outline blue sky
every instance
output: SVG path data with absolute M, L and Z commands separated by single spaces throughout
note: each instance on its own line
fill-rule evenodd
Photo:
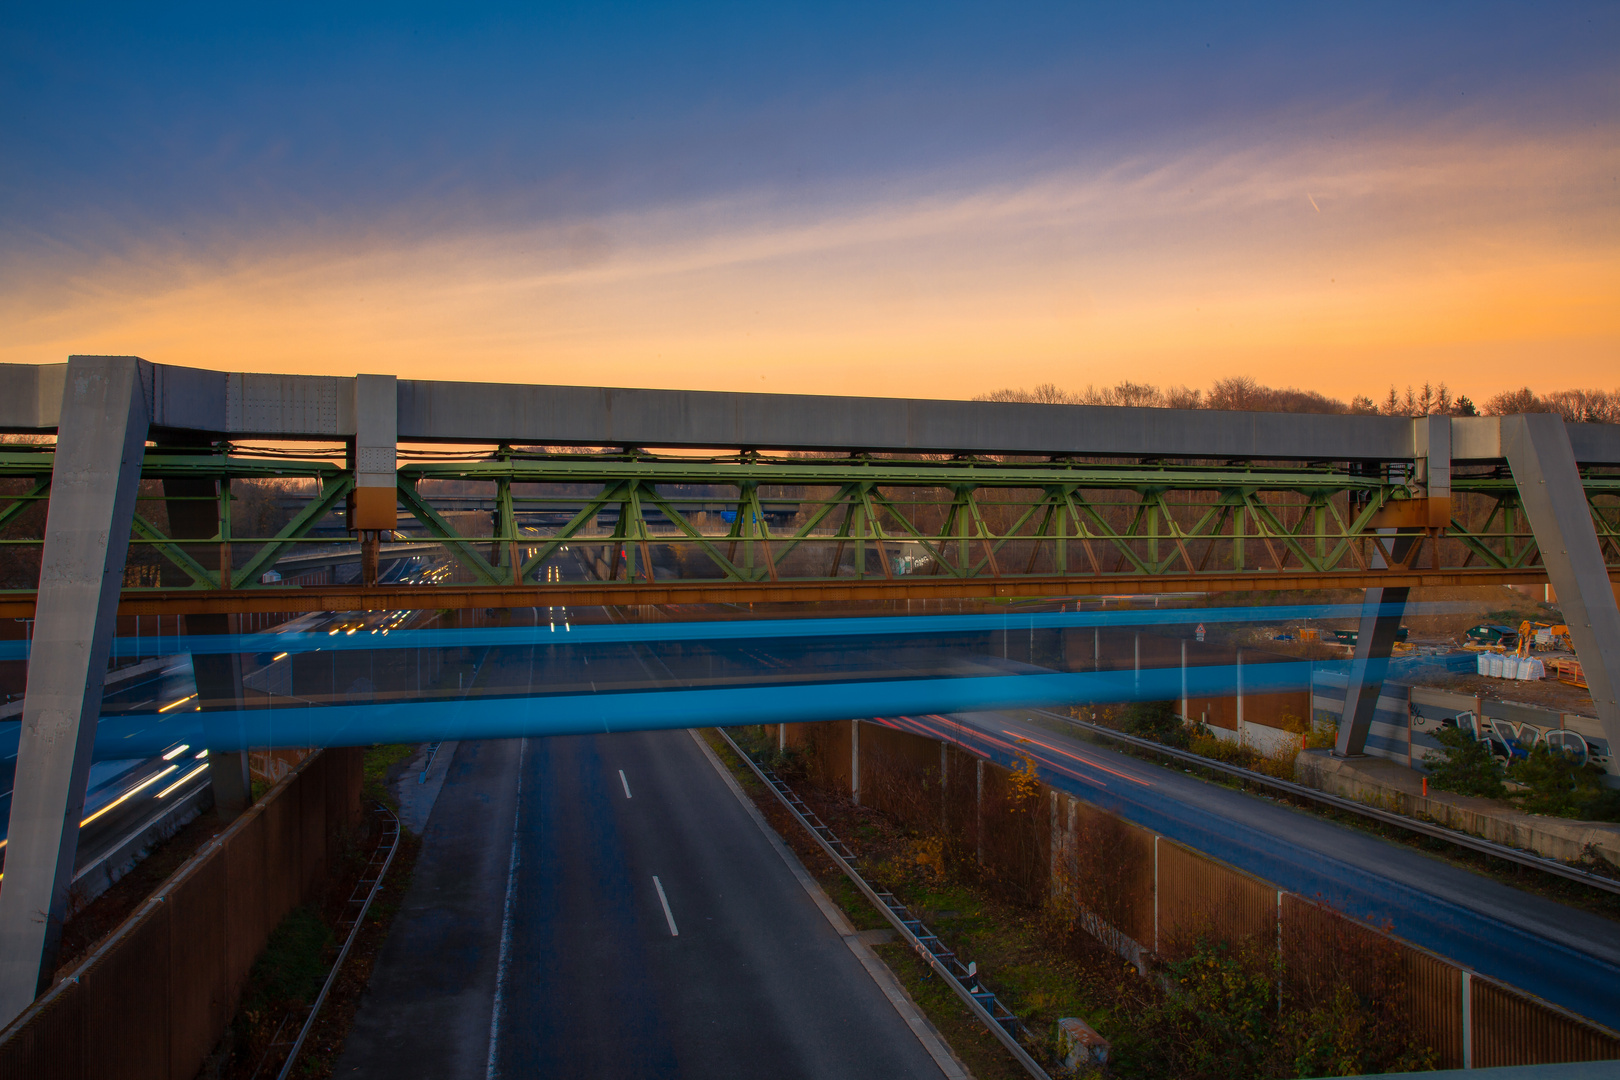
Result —
M 417 339 L 477 357 L 613 356 L 628 374 L 731 385 L 737 371 L 764 363 L 795 389 L 815 389 L 815 355 L 898 370 L 909 383 L 939 343 L 907 327 L 917 298 L 984 309 L 974 340 L 1012 342 L 946 358 L 948 393 L 971 392 L 974 364 L 1010 362 L 1010 376 L 1100 382 L 1132 346 L 1129 312 L 1167 303 L 1191 316 L 1209 298 L 1236 326 L 1222 361 L 1273 364 L 1277 329 L 1304 310 L 1289 275 L 1330 249 L 1369 278 L 1481 242 L 1507 270 L 1557 264 L 1579 279 L 1613 270 L 1620 5 L 1296 5 L 588 5 L 511 10 L 399 6 L 106 8 L 10 4 L 0 18 L 0 280 L 9 286 L 14 337 L 0 358 L 58 360 L 65 351 L 113 350 L 211 366 L 207 342 L 176 327 L 194 323 L 262 368 L 381 362 Z M 1563 348 L 1577 366 L 1614 358 L 1615 327 L 1599 318 L 1573 344 L 1552 342 L 1545 327 L 1471 335 L 1456 266 L 1432 279 L 1458 330 L 1432 343 L 1433 367 L 1461 363 L 1473 344 L 1487 369 L 1507 373 L 1525 349 Z M 358 326 L 329 300 L 340 262 L 359 292 L 413 295 L 488 285 L 472 308 Z M 1299 174 L 1289 213 L 1359 207 L 1316 240 L 1255 220 L 1233 177 Z M 748 279 L 769 325 L 754 325 L 715 297 L 738 290 L 701 253 L 724 239 L 755 254 L 720 259 Z M 825 336 L 850 273 L 873 275 L 861 295 L 896 287 L 893 311 L 853 302 L 846 337 Z M 1137 356 L 1165 381 L 1189 381 L 1197 359 L 1185 334 Z M 555 267 L 592 269 L 658 265 L 651 284 L 558 281 Z M 302 316 L 337 342 L 261 345 L 264 325 Z M 1027 206 L 1090 186 L 1086 208 L 1030 225 Z M 797 242 L 757 255 L 757 238 L 831 232 L 844 236 L 836 256 Z M 494 314 L 502 333 L 488 339 L 493 291 L 547 278 Z M 685 323 L 660 316 L 624 335 L 624 311 L 695 311 Z M 1004 298 L 1072 278 L 1029 314 Z M 1397 318 L 1382 344 L 1391 365 L 1412 363 Z M 936 210 L 884 242 L 849 239 Z M 1022 225 L 970 209 L 1013 200 Z M 1078 314 L 1069 332 L 1041 324 L 1053 307 Z M 1323 341 L 1316 324 L 1289 339 L 1288 351 Z M 1223 288 L 1233 272 L 1251 283 L 1240 299 Z M 289 295 L 266 284 L 316 275 Z M 508 247 L 520 235 L 537 255 L 528 263 Z M 1111 297 L 1109 283 L 1128 279 L 1136 291 Z M 1457 177 L 1407 183 L 1451 166 Z M 1352 320 L 1379 308 L 1373 291 Z M 699 356 L 729 357 L 711 372 Z

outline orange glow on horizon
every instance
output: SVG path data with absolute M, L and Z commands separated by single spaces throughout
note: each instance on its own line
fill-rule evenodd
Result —
M 342 374 L 380 370 L 420 378 L 947 397 L 1049 381 L 1073 389 L 1122 380 L 1202 387 L 1231 374 L 1348 397 L 1439 380 L 1478 401 L 1521 384 L 1544 390 L 1620 384 L 1620 255 L 1614 244 L 1609 176 L 1620 169 L 1620 140 L 1583 135 L 1578 141 L 1434 145 L 1418 140 L 1198 155 L 1093 174 L 1050 174 L 992 190 L 953 192 L 919 180 L 915 194 L 872 202 L 854 195 L 817 212 L 783 210 L 762 196 L 570 223 L 453 232 L 402 242 L 374 223 L 351 236 L 278 230 L 216 249 L 146 241 L 90 267 L 39 254 L 7 263 L 0 362 L 58 362 L 70 353 L 134 353 L 155 361 L 219 369 Z

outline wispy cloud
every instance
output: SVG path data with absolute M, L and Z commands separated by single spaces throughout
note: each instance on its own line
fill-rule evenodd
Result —
M 1566 364 L 1565 382 L 1607 380 L 1620 350 L 1620 267 L 1611 178 L 1620 167 L 1617 133 L 1538 139 L 1484 131 L 1452 140 L 1409 133 L 1140 155 L 1102 167 L 1068 166 L 962 189 L 947 172 L 823 194 L 813 205 L 764 191 L 595 217 L 425 233 L 397 228 L 393 210 L 359 228 L 280 229 L 203 239 L 139 236 L 114 257 L 40 248 L 2 261 L 5 361 L 55 361 L 70 352 L 134 352 L 174 363 L 290 371 L 395 370 L 403 375 L 959 396 L 1008 382 L 1108 380 L 1121 372 L 1194 385 L 1236 370 L 1344 394 L 1433 376 L 1481 393 L 1524 380 L 1525 359 Z

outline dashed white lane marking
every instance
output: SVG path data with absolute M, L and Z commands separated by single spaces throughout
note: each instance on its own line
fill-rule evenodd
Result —
M 626 777 L 624 772 L 622 769 L 617 771 L 621 780 L 626 798 L 628 799 L 632 798 Z
M 653 881 L 661 903 L 671 935 L 678 936 L 678 932 L 665 891 L 658 877 L 653 875 Z

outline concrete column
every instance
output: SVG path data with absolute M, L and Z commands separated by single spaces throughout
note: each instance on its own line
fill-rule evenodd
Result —
M 178 540 L 207 541 L 220 532 L 219 494 L 215 480 L 191 477 L 162 480 L 170 536 Z M 209 773 L 215 809 L 221 821 L 229 822 L 244 812 L 252 802 L 247 751 L 222 751 L 209 746 Z M 240 654 L 205 654 L 192 657 L 193 673 L 200 705 L 204 709 L 234 710 L 242 706 Z M 232 631 L 231 617 L 224 614 L 191 614 L 184 617 L 186 635 L 223 635 Z M 177 567 L 165 564 L 161 569 L 164 585 L 183 587 L 190 579 Z M 194 440 L 200 454 L 212 451 L 210 439 Z M 221 575 L 228 572 L 222 561 Z
M 1504 417 L 1500 423 L 1502 450 L 1509 463 L 1547 573 L 1563 613 L 1605 735 L 1613 748 L 1620 745 L 1620 612 L 1599 545 L 1583 486 L 1563 420 L 1555 414 L 1533 414 Z
M 78 831 L 121 587 L 150 414 L 143 381 L 147 366 L 136 358 L 74 356 L 69 359 L 61 409 L 10 820 L 4 886 L 0 891 L 0 1027 L 11 1021 L 48 985 L 54 972 L 76 852 Z
M 1334 756 L 1361 756 L 1409 594 L 1407 588 L 1372 588 L 1365 592 L 1355 656 L 1351 668 Z M 1414 419 L 1414 485 L 1417 495 L 1424 500 L 1421 520 L 1408 520 L 1404 527 L 1421 526 L 1436 530 L 1446 528 L 1450 519 L 1452 433 L 1450 417 L 1434 416 Z M 1394 537 L 1390 550 L 1397 561 L 1404 561 L 1418 536 L 1411 533 Z M 1386 567 L 1387 562 L 1375 546 L 1371 562 L 1375 569 Z
M 362 581 L 369 586 L 377 581 L 377 562 L 382 534 L 394 530 L 398 521 L 397 458 L 398 398 L 396 377 L 392 375 L 357 375 L 355 386 L 355 431 L 354 466 L 356 480 L 350 525 L 360 536 L 362 548 Z
M 1351 666 L 1334 754 L 1341 757 L 1362 755 L 1409 593 L 1408 588 L 1372 588 L 1365 591 L 1355 654 Z M 1415 536 L 1396 536 L 1391 545 L 1396 560 L 1404 560 Z M 1372 563 L 1375 568 L 1383 568 L 1387 564 L 1375 546 Z

